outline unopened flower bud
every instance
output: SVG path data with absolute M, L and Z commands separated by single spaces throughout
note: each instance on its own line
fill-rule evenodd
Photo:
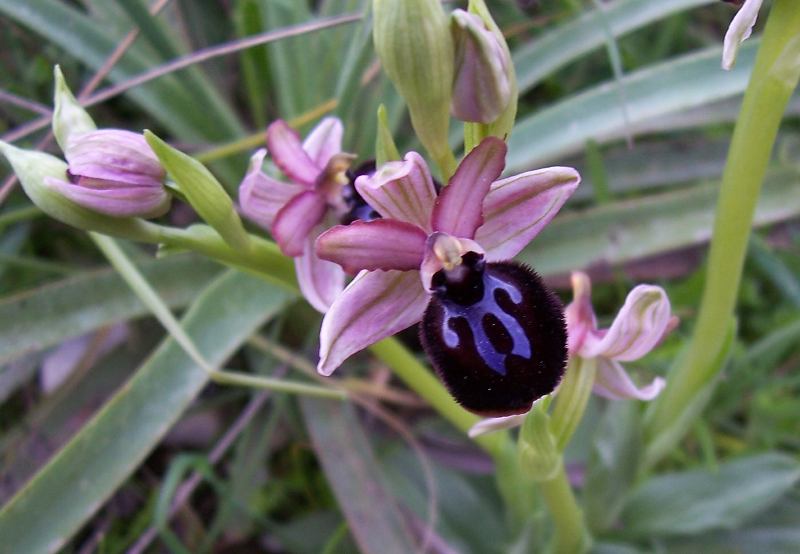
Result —
M 447 17 L 442 8 L 439 0 L 374 0 L 374 44 L 384 70 L 404 98 L 408 106 L 413 126 L 420 140 L 433 157 L 441 162 L 452 157 L 448 143 L 449 118 L 454 70 L 454 48 Z M 454 164 L 454 160 L 448 160 L 445 164 Z
M 94 231 L 126 239 L 147 242 L 155 242 L 159 239 L 156 226 L 140 219 L 111 217 L 79 205 L 50 185 L 48 181 L 64 181 L 67 177 L 67 164 L 59 158 L 43 152 L 21 149 L 0 141 L 0 154 L 4 155 L 19 179 L 26 194 L 37 207 L 50 216 L 76 228 Z
M 452 114 L 460 120 L 487 124 L 494 122 L 505 110 L 512 98 L 512 61 L 508 50 L 503 43 L 503 39 L 488 28 L 479 16 L 462 10 L 455 10 L 451 16 L 451 29 L 453 33 L 455 48 L 455 78 L 453 88 Z
M 77 134 L 73 133 L 68 136 L 65 151 L 68 167 L 66 180 L 49 177 L 44 180 L 45 184 L 75 203 L 96 212 L 115 217 L 156 217 L 168 211 L 171 198 L 163 185 L 165 171 L 142 135 L 122 130 L 106 129 Z
M 455 83 L 453 112 L 459 119 L 467 114 L 458 114 L 462 110 L 477 111 L 481 119 L 467 120 L 464 126 L 465 148 L 468 152 L 487 137 L 492 136 L 507 140 L 512 130 L 516 116 L 518 99 L 518 90 L 515 72 L 508 47 L 501 31 L 493 19 L 484 0 L 469 0 L 468 14 L 455 12 L 453 16 L 453 28 L 457 44 L 457 75 Z M 495 110 L 499 110 L 493 120 L 489 119 Z M 477 24 L 478 18 L 482 25 Z

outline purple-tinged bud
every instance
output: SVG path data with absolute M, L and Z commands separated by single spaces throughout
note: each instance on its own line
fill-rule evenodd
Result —
M 158 159 L 142 135 L 122 130 L 106 129 L 70 135 L 65 150 L 65 156 L 68 164 L 67 181 L 51 178 L 45 180 L 46 184 L 73 202 L 93 211 L 115 217 L 156 217 L 168 211 L 171 199 L 163 184 L 166 174 Z
M 508 49 L 497 34 L 487 27 L 479 15 L 456 9 L 451 16 L 451 25 L 456 51 L 456 70 L 453 88 L 453 100 L 451 110 L 454 116 L 460 120 L 487 124 L 496 121 L 508 106 L 514 92 L 512 63 Z

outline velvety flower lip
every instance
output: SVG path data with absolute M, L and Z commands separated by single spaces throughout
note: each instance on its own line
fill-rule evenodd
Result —
M 763 0 L 745 0 L 730 25 L 724 39 L 722 63 L 722 69 L 729 70 L 734 66 L 740 45 L 751 36 L 753 28 L 756 22 Z
M 598 329 L 596 316 L 591 303 L 591 283 L 587 274 L 575 271 L 572 275 L 573 300 L 565 310 L 569 338 L 568 346 L 571 357 L 594 358 L 597 362 L 597 371 L 593 390 L 595 394 L 612 400 L 625 399 L 652 400 L 662 391 L 666 383 L 662 377 L 656 377 L 647 385 L 640 387 L 632 380 L 620 362 L 637 360 L 646 355 L 662 341 L 666 335 L 674 329 L 679 320 L 672 314 L 669 300 L 663 288 L 652 285 L 638 285 L 628 295 L 624 304 L 608 329 Z M 470 431 L 471 436 L 519 425 L 523 418 L 489 418 L 478 423 Z
M 117 217 L 155 217 L 168 211 L 171 198 L 163 185 L 166 173 L 156 156 L 141 134 L 115 129 L 103 129 L 70 135 L 64 153 L 68 164 L 67 179 L 46 178 L 44 183 L 77 204 L 97 212 Z
M 318 258 L 313 246 L 317 235 L 330 226 L 338 211 L 344 211 L 344 202 L 336 197 L 340 187 L 347 180 L 345 176 L 350 157 L 341 152 L 343 129 L 341 121 L 333 116 L 321 120 L 302 142 L 295 130 L 282 120 L 274 121 L 267 129 L 267 148 L 275 165 L 289 178 L 289 182 L 283 182 L 264 173 L 262 167 L 267 151 L 262 149 L 255 153 L 239 189 L 240 210 L 246 217 L 262 227 L 269 230 L 284 253 L 294 258 L 299 286 L 304 296 L 315 309 L 323 313 L 329 308 L 335 297 L 344 287 L 345 274 L 339 265 Z
M 581 178 L 573 168 L 555 168 L 538 170 L 499 180 L 504 164 L 506 146 L 502 140 L 489 136 L 464 158 L 447 186 L 437 197 L 428 167 L 418 154 L 411 152 L 400 162 L 391 162 L 380 168 L 372 176 L 356 179 L 356 188 L 384 219 L 364 224 L 334 227 L 321 234 L 316 243 L 317 254 L 322 258 L 343 265 L 349 270 L 364 269 L 335 301 L 323 320 L 318 370 L 327 376 L 352 354 L 419 321 L 429 300 L 431 276 L 444 266 L 442 260 L 470 251 L 481 253 L 491 260 L 498 252 L 507 259 L 517 254 L 554 216 L 578 186 Z M 478 242 L 483 228 L 491 246 Z M 385 317 L 396 312 L 397 317 Z

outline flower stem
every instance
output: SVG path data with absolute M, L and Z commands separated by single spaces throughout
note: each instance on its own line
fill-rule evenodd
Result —
M 541 491 L 555 525 L 553 541 L 551 552 L 555 554 L 580 554 L 587 551 L 590 544 L 589 536 L 586 529 L 582 512 L 577 502 L 565 471 L 563 461 L 555 478 L 540 483 Z
M 380 359 L 392 368 L 393 372 L 413 390 L 422 397 L 443 417 L 449 421 L 457 428 L 465 432 L 479 421 L 478 417 L 466 411 L 454 401 L 452 397 L 426 367 L 401 344 L 395 338 L 387 338 L 371 346 L 370 350 Z M 500 432 L 476 437 L 476 442 L 486 451 L 496 459 L 504 454 L 504 444 L 508 439 L 507 433 Z
M 556 441 L 559 451 L 563 452 L 578 425 L 582 419 L 594 384 L 596 373 L 596 359 L 590 358 L 572 357 L 569 362 L 564 379 L 560 386 L 555 399 L 556 404 L 551 418 L 551 429 Z
M 212 381 L 219 384 L 240 386 L 308 396 L 335 399 L 346 399 L 347 395 L 345 391 L 338 389 L 282 379 L 278 379 L 228 370 L 214 370 L 209 374 Z
M 646 432 L 649 445 L 664 435 L 719 369 L 714 362 L 720 357 L 733 316 L 754 212 L 783 113 L 800 76 L 800 11 L 795 0 L 776 0 L 773 4 L 731 143 L 718 201 L 703 295 L 693 336 L 686 355 L 669 376 L 667 387 L 648 414 Z M 673 446 L 682 436 L 678 432 L 673 440 Z

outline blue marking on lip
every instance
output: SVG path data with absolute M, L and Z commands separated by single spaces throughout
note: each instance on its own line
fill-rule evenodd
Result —
M 470 327 L 478 353 L 489 368 L 501 375 L 506 376 L 506 360 L 508 355 L 498 351 L 487 335 L 482 322 L 484 315 L 492 314 L 507 331 L 513 342 L 511 353 L 530 360 L 532 356 L 531 344 L 520 323 L 510 314 L 501 308 L 495 297 L 495 292 L 501 290 L 506 293 L 514 304 L 520 304 L 523 299 L 522 294 L 518 288 L 495 277 L 486 272 L 483 276 L 484 292 L 481 300 L 470 305 L 465 306 L 452 302 L 443 303 L 445 315 L 442 322 L 444 342 L 447 346 L 454 349 L 460 346 L 460 337 L 450 326 L 450 321 L 459 318 L 465 319 Z

